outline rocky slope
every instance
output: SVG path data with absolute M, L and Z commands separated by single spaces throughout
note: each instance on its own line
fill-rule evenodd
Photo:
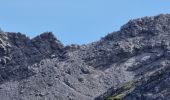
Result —
M 0 32 L 0 96 L 1 100 L 95 100 L 105 100 L 103 99 L 112 100 L 169 100 L 170 98 L 170 57 L 170 14 L 160 15 L 152 17 L 146 17 L 129 21 L 128 23 L 121 27 L 120 31 L 114 32 L 104 37 L 100 40 L 86 45 L 76 45 L 64 46 L 54 36 L 51 32 L 46 32 L 32 39 L 20 33 Z

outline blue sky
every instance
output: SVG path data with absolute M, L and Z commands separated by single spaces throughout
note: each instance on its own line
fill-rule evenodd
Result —
M 62 43 L 66 45 L 74 43 L 79 44 L 86 44 L 98 40 L 103 37 L 110 32 L 117 31 L 124 24 L 128 21 L 128 20 L 145 16 L 150 16 L 157 15 L 161 13 L 170 13 L 170 0 L 0 0 L 0 26 L 4 31 L 13 32 L 21 32 L 25 34 L 30 37 L 33 37 L 46 31 L 52 31 L 55 35 Z

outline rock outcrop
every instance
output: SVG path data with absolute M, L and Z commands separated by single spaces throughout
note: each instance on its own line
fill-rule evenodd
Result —
M 46 32 L 32 39 L 20 33 L 4 32 L 0 30 L 0 98 L 3 100 L 95 100 L 105 100 L 103 99 L 112 100 L 169 100 L 170 98 L 170 57 L 170 16 L 169 14 L 155 16 L 153 17 L 146 17 L 129 21 L 128 23 L 121 27 L 120 31 L 114 32 L 109 34 L 98 41 L 85 45 L 77 45 L 63 46 L 61 42 L 50 32 Z

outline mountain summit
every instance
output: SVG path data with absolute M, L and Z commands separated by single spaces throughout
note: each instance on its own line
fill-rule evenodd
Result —
M 6 32 L 0 31 L 0 96 L 1 100 L 170 100 L 170 77 L 169 79 L 170 72 L 170 14 L 163 14 L 157 16 L 141 18 L 129 21 L 129 22 L 121 27 L 120 31 L 114 32 L 109 34 L 100 40 L 86 45 L 77 45 L 63 46 L 61 42 L 50 32 L 46 32 L 32 39 L 20 33 Z

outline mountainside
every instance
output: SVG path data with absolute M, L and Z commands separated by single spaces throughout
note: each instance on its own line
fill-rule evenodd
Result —
M 129 21 L 128 23 L 121 27 L 120 31 L 114 32 L 109 34 L 98 41 L 85 45 L 77 45 L 63 46 L 61 42 L 50 32 L 46 32 L 32 39 L 20 33 L 4 32 L 0 30 L 0 99 L 3 100 L 95 100 L 143 100 L 170 100 L 170 26 L 170 14 L 154 16 L 155 17 L 145 17 Z

